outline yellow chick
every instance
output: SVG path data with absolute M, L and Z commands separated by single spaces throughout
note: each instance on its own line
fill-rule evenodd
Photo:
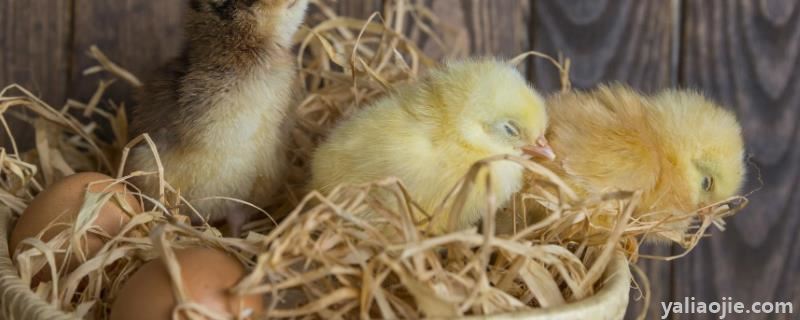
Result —
M 525 153 L 554 158 L 553 153 L 543 136 L 547 125 L 547 116 L 543 99 L 513 66 L 493 59 L 482 59 L 447 63 L 444 67 L 432 71 L 425 77 L 416 83 L 400 87 L 386 97 L 363 109 L 338 125 L 315 153 L 312 165 L 312 188 L 326 193 L 342 183 L 353 184 L 371 182 L 392 176 L 400 178 L 407 187 L 412 197 L 430 215 L 475 162 L 494 155 L 508 154 L 521 156 Z M 490 167 L 494 195 L 499 203 L 505 203 L 522 185 L 522 167 L 510 162 L 495 162 Z M 484 210 L 487 192 L 482 184 L 477 184 L 454 227 L 459 230 L 479 221 Z M 427 224 L 428 230 L 435 234 L 449 231 L 449 212 L 443 212 Z
M 581 195 L 619 190 L 643 190 L 643 198 L 638 214 L 660 212 L 643 219 L 651 221 L 664 219 L 675 213 L 686 213 L 735 195 L 742 184 L 745 171 L 743 143 L 740 126 L 734 114 L 718 106 L 697 93 L 691 91 L 669 90 L 652 97 L 646 97 L 622 85 L 602 86 L 590 92 L 573 92 L 558 94 L 547 100 L 551 124 L 546 136 L 560 160 L 546 164 Z M 666 224 L 677 231 L 686 231 L 688 221 Z

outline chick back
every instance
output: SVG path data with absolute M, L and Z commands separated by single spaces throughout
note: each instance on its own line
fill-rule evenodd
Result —
M 436 234 L 450 230 L 451 206 L 445 206 L 441 212 L 435 212 L 458 182 L 465 176 L 474 163 L 485 158 L 486 154 L 475 152 L 450 139 L 441 139 L 441 123 L 428 119 L 419 118 L 418 114 L 409 111 L 408 100 L 400 99 L 399 94 L 382 100 L 360 111 L 338 125 L 325 142 L 316 151 L 313 157 L 311 189 L 326 193 L 341 184 L 360 184 L 374 182 L 390 177 L 395 177 L 401 180 L 413 199 L 430 215 L 439 213 L 423 226 Z M 518 165 L 508 162 L 497 162 L 490 165 L 494 187 L 500 203 L 504 202 L 521 186 L 522 170 Z M 484 187 L 487 175 L 485 170 L 477 178 L 471 193 L 465 200 L 463 210 L 455 220 L 455 228 L 462 228 L 473 224 L 479 220 L 486 207 L 487 191 Z M 424 219 L 421 215 L 414 218 Z

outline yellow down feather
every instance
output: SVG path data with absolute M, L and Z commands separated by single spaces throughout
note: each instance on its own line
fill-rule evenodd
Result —
M 535 149 L 546 155 L 550 149 L 542 138 L 547 125 L 547 116 L 543 100 L 514 67 L 493 59 L 452 62 L 432 72 L 415 83 L 399 87 L 384 98 L 363 109 L 338 125 L 314 154 L 311 188 L 325 192 L 343 183 L 354 184 L 371 182 L 390 177 L 399 177 L 411 193 L 412 198 L 429 214 L 443 201 L 447 194 L 467 172 L 472 164 L 485 158 L 500 154 L 522 155 L 525 150 Z M 500 205 L 522 186 L 522 168 L 512 162 L 498 162 L 491 165 L 493 191 Z M 478 183 L 453 227 L 457 229 L 468 227 L 478 221 L 485 209 L 487 191 L 482 183 Z M 428 225 L 430 232 L 439 233 L 449 231 L 449 209 L 441 215 L 437 215 Z
M 643 191 L 643 200 L 637 215 L 648 214 L 643 220 L 658 221 L 669 219 L 671 215 L 688 213 L 708 204 L 723 200 L 736 194 L 742 185 L 745 171 L 743 143 L 740 126 L 733 113 L 717 105 L 695 92 L 683 90 L 669 90 L 648 98 L 623 85 L 613 85 L 586 92 L 576 91 L 554 95 L 546 101 L 551 124 L 546 135 L 559 160 L 546 164 L 582 195 L 620 190 Z M 677 231 L 686 231 L 687 223 L 683 221 L 665 224 Z M 507 230 L 509 224 L 500 221 L 497 223 Z

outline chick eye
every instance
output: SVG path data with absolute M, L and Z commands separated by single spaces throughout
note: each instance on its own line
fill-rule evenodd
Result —
M 707 192 L 712 190 L 714 183 L 713 177 L 707 176 L 703 178 L 702 182 L 702 186 L 703 190 L 707 191 Z
M 520 134 L 519 130 L 516 125 L 510 122 L 507 122 L 503 123 L 503 128 L 508 135 L 512 137 L 518 137 Z

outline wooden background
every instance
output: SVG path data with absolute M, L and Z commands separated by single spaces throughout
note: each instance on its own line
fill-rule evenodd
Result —
M 574 61 L 572 76 L 577 87 L 590 88 L 601 82 L 621 81 L 647 92 L 674 86 L 697 88 L 735 110 L 743 122 L 748 150 L 753 155 L 747 191 L 758 187 L 757 166 L 766 185 L 751 197 L 751 206 L 730 221 L 727 232 L 717 232 L 687 257 L 672 263 L 645 262 L 654 289 L 649 318 L 661 318 L 660 301 L 674 301 L 691 295 L 699 301 L 720 301 L 723 296 L 748 303 L 760 301 L 792 301 L 795 314 L 800 314 L 800 113 L 800 2 L 790 0 L 426 0 L 449 23 L 462 29 L 457 41 L 466 41 L 472 53 L 511 56 L 532 49 L 555 55 L 561 52 Z M 61 106 L 67 97 L 88 100 L 97 84 L 93 81 L 73 81 L 81 77 L 81 71 L 92 64 L 85 53 L 91 44 L 97 44 L 110 58 L 141 76 L 180 50 L 183 0 L 0 0 L 0 84 L 21 83 L 54 105 Z M 546 62 L 529 62 L 527 72 L 536 87 L 549 92 L 559 87 L 556 74 Z M 339 0 L 337 7 L 344 14 L 364 17 L 383 6 L 381 0 Z M 113 88 L 115 100 L 130 101 L 130 92 Z M 788 315 L 750 315 L 748 319 L 788 319 Z M 683 315 L 680 319 L 712 319 L 712 315 Z M 661 253 L 678 252 L 678 248 L 648 248 Z M 642 306 L 634 302 L 631 312 Z

